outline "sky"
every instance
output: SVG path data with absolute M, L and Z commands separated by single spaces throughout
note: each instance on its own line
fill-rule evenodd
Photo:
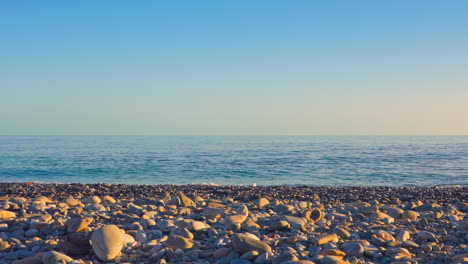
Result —
M 389 1 L 262 1 L 256 0 L 214 1 L 33 1 L 0 1 L 0 135 L 468 135 L 468 1 L 397 0 Z

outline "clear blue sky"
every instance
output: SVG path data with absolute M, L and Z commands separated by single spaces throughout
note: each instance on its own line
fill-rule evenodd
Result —
M 280 135 L 393 134 L 468 134 L 468 1 L 253 1 L 18 1 L 0 2 L 0 134 L 7 135 L 121 135 Z

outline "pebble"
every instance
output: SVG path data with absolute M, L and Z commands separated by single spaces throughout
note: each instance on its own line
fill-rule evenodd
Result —
M 272 252 L 271 247 L 267 244 L 248 235 L 239 233 L 232 236 L 232 245 L 234 249 L 235 250 L 240 253 L 245 253 L 249 251 L 253 251 L 253 250 L 258 252 L 261 254 L 267 252 Z
M 94 231 L 91 237 L 92 245 L 94 252 L 100 260 L 105 261 L 111 261 L 119 255 L 121 250 L 123 246 L 123 238 L 121 230 L 115 225 L 106 225 Z

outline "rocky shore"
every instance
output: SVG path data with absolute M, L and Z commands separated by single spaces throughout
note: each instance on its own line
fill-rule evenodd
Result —
M 177 185 L 66 184 L 0 183 L 0 263 L 29 263 L 34 264 L 67 263 L 213 263 L 249 264 L 254 263 L 315 263 L 319 264 L 356 263 L 468 263 L 468 187 L 344 187 L 276 186 L 263 187 L 245 186 Z

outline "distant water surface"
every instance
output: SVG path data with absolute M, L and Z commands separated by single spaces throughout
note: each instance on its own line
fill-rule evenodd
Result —
M 166 136 L 0 136 L 0 182 L 23 182 L 27 181 L 73 183 L 171 184 L 213 183 L 223 185 L 232 184 L 287 185 L 333 185 L 343 186 L 358 185 L 362 186 L 461 185 L 468 185 L 468 136 L 400 136 L 396 137 L 384 136 L 310 136 L 258 137 L 198 136 L 194 137 Z

